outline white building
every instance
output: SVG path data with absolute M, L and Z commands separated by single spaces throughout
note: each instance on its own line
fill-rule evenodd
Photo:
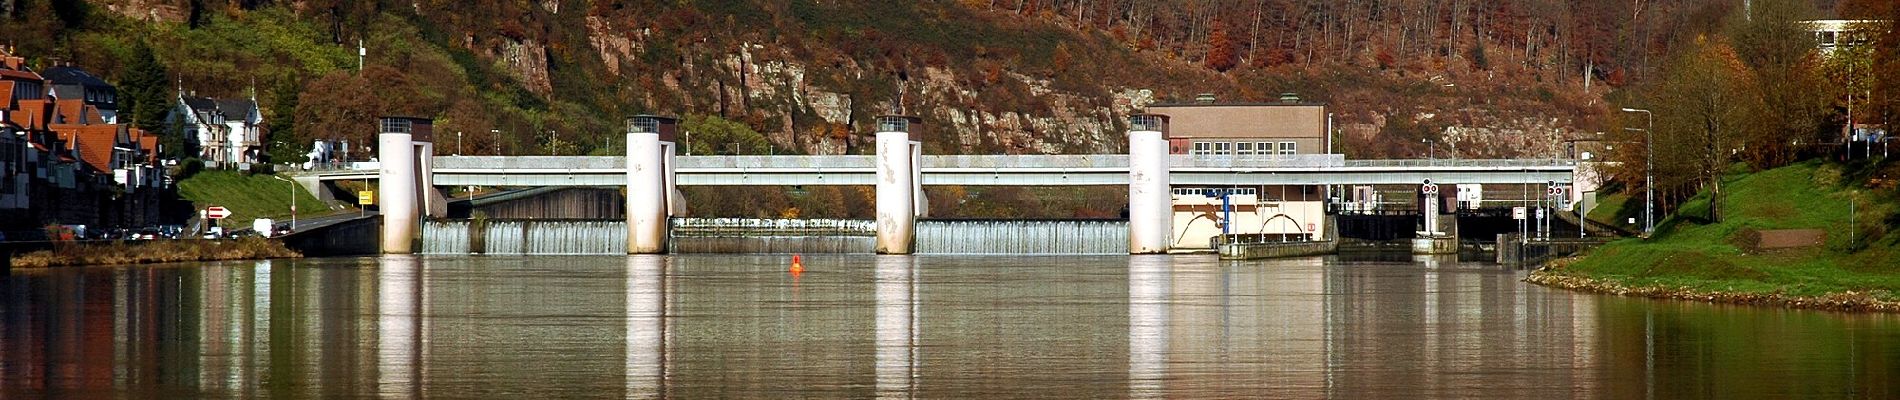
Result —
M 263 119 L 255 99 L 221 99 L 181 96 L 165 123 L 185 138 L 188 150 L 210 165 L 217 163 L 245 163 L 260 162 L 264 149 L 261 132 Z

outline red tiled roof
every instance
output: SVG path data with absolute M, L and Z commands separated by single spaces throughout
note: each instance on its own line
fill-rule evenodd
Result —
M 107 125 L 103 124 L 91 125 L 60 124 L 50 127 L 62 140 L 67 140 L 70 145 L 77 148 L 77 152 L 86 164 L 98 171 L 110 171 L 113 152 L 118 134 L 119 125 Z
M 59 99 L 56 105 L 56 109 L 60 118 L 55 121 L 65 124 L 76 124 L 83 125 L 93 123 L 86 120 L 86 106 L 83 99 Z
M 13 109 L 14 103 L 12 96 L 13 87 L 16 85 L 11 81 L 0 80 L 0 111 Z
M 154 135 L 145 134 L 141 131 L 135 130 L 135 132 L 139 132 L 138 138 L 139 148 L 143 149 L 146 159 L 145 161 L 149 163 L 156 163 L 158 152 L 158 137 Z
M 0 69 L 0 77 L 7 77 L 19 79 L 26 79 L 39 81 L 43 81 L 45 79 L 36 73 L 24 71 L 7 69 Z

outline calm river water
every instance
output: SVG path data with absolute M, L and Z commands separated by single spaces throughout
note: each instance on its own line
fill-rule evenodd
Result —
M 786 256 L 685 255 L 681 256 L 387 257 L 18 271 L 0 284 L 0 397 L 437 397 L 460 398 L 648 397 L 1201 398 L 1420 398 L 1675 398 L 1900 397 L 1900 318 L 1654 301 L 1569 293 L 1527 285 L 1518 270 L 1448 260 L 1344 261 L 1334 258 L 1225 263 L 1209 256 L 817 256 L 805 258 L 806 274 L 788 275 Z

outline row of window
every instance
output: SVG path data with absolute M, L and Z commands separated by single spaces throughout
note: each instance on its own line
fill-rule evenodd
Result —
M 1273 155 L 1277 154 L 1288 155 L 1297 154 L 1297 142 L 1193 142 L 1190 155 Z

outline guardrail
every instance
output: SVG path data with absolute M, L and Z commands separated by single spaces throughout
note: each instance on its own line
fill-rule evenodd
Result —
M 1568 159 L 1424 159 L 1347 160 L 1340 154 L 1301 154 L 1297 155 L 1169 155 L 1170 168 L 1260 168 L 1317 169 L 1340 168 L 1380 169 L 1480 169 L 1489 170 L 1575 168 L 1580 162 Z M 1128 156 L 1119 154 L 1092 155 L 927 155 L 922 157 L 922 169 L 988 168 L 1037 169 L 1088 168 L 1127 168 Z M 859 169 L 875 167 L 875 155 L 741 155 L 737 156 L 678 156 L 677 169 Z M 625 158 L 617 156 L 437 156 L 434 167 L 440 170 L 492 169 L 577 170 L 615 170 L 625 168 Z M 355 162 L 336 168 L 324 168 L 302 171 L 298 174 L 340 173 L 378 169 L 378 162 Z

